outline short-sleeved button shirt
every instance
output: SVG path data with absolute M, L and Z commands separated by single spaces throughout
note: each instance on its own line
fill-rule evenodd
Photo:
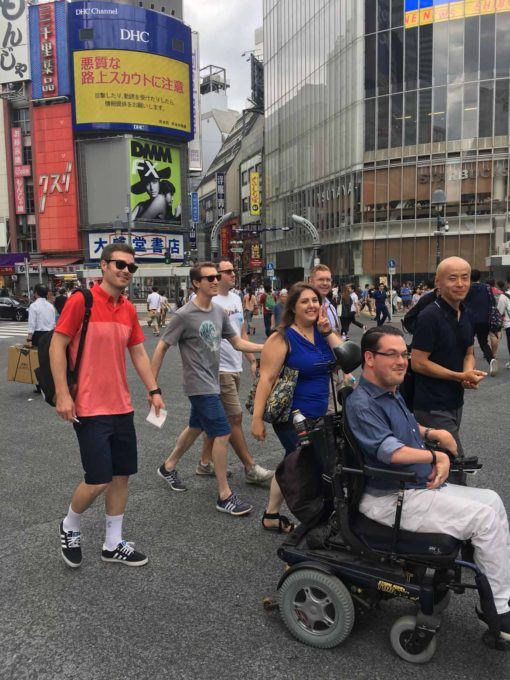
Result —
M 468 310 L 461 303 L 459 320 L 456 311 L 443 299 L 439 298 L 421 311 L 417 318 L 412 346 L 416 349 L 429 353 L 429 360 L 454 372 L 462 372 L 467 349 L 474 344 L 474 332 L 472 319 Z M 464 389 L 460 382 L 435 378 L 415 373 L 415 387 L 413 407 L 419 410 L 430 411 L 435 409 L 442 410 L 456 409 L 463 405 Z
M 74 398 L 77 416 L 116 415 L 133 412 L 133 408 L 127 381 L 125 355 L 126 349 L 144 342 L 144 335 L 139 323 L 134 306 L 122 295 L 116 304 L 113 298 L 99 285 L 92 287 L 93 304 L 79 371 L 77 392 Z M 70 361 L 73 366 L 76 356 L 84 313 L 84 296 L 76 294 L 69 298 L 60 315 L 55 331 L 72 338 L 70 345 Z

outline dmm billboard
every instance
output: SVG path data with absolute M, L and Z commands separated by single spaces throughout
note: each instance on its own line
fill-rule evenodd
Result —
M 191 64 L 191 30 L 181 22 L 167 15 L 128 5 L 103 2 L 72 2 L 68 8 L 68 21 L 69 39 L 73 53 L 74 118 L 76 131 L 114 130 L 146 132 L 174 135 L 187 142 L 193 138 L 192 121 Z
M 181 190 L 180 151 L 168 145 L 144 139 L 132 138 L 130 142 L 130 174 L 131 216 L 132 220 L 181 224 Z
M 75 159 L 73 137 L 71 105 L 66 103 L 48 106 L 34 107 L 33 114 L 32 146 L 34 154 L 36 196 L 39 231 L 39 244 L 42 252 L 59 252 L 76 251 L 80 249 L 78 230 L 78 212 Z

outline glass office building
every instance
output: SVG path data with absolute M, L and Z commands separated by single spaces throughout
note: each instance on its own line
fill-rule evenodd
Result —
M 441 256 L 460 255 L 482 270 L 488 269 L 488 257 L 510 238 L 508 220 L 510 36 L 510 0 L 453 0 L 264 0 L 264 22 L 266 97 L 266 171 L 267 223 L 276 226 L 290 227 L 292 212 L 307 217 L 318 228 L 322 245 L 321 259 L 343 277 L 371 281 L 386 274 L 388 259 L 396 259 L 398 278 L 422 279 L 434 270 L 436 257 L 436 209 L 431 200 L 436 189 L 444 190 L 449 231 L 440 237 Z M 282 280 L 293 280 L 310 266 L 311 244 L 301 227 L 277 234 L 267 242 L 267 259 L 274 260 Z

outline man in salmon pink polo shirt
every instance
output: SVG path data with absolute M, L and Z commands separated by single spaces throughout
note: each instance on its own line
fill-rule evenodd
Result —
M 75 389 L 70 394 L 66 377 L 68 352 L 72 366 L 76 356 L 85 309 L 84 295 L 76 294 L 69 298 L 58 321 L 50 347 L 50 361 L 56 389 L 56 409 L 59 416 L 72 423 L 77 435 L 85 476 L 74 492 L 67 515 L 60 525 L 61 554 L 64 561 L 71 568 L 78 568 L 82 563 L 81 540 L 81 516 L 100 494 L 105 493 L 106 525 L 106 536 L 101 555 L 102 560 L 132 566 L 144 566 L 149 559 L 122 538 L 122 524 L 128 493 L 128 477 L 137 472 L 137 455 L 136 436 L 133 420 L 133 409 L 126 376 L 125 351 L 129 351 L 133 365 L 148 391 L 148 398 L 158 414 L 164 404 L 143 345 L 144 337 L 134 306 L 121 294 L 129 284 L 136 269 L 133 249 L 128 244 L 112 244 L 103 249 L 100 261 L 103 278 L 102 283 L 92 288 L 93 304 Z

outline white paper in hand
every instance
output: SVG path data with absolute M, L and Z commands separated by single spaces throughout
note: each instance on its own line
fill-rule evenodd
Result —
M 167 416 L 167 411 L 164 409 L 160 409 L 159 416 L 156 416 L 156 414 L 154 406 L 151 406 L 150 411 L 146 419 L 149 423 L 159 428 L 163 426 Z

